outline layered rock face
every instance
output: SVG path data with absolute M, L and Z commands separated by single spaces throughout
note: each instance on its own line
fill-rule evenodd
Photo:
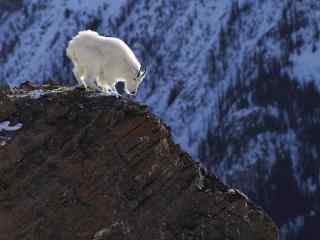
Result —
M 56 89 L 46 93 L 41 90 L 34 90 L 28 93 L 21 90 L 8 98 L 3 95 L 0 102 L 1 116 L 0 122 L 9 121 L 11 125 L 22 124 L 22 128 L 12 131 L 1 130 L 0 135 L 3 140 L 0 149 L 0 239 L 16 240 L 53 239 L 173 239 L 264 239 L 268 240 L 277 239 L 277 229 L 268 216 L 237 190 L 230 189 L 213 176 L 209 176 L 177 145 L 172 142 L 170 130 L 155 116 L 149 112 L 148 108 L 130 100 L 107 96 L 99 96 L 79 90 Z

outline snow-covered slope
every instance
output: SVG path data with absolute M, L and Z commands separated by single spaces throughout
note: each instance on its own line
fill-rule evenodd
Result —
M 3 65 L 0 74 L 0 78 L 11 84 L 17 84 L 29 80 L 37 82 L 52 80 L 58 80 L 68 82 L 72 79 L 70 71 L 69 62 L 65 57 L 65 50 L 67 42 L 81 29 L 91 28 L 95 28 L 105 20 L 119 14 L 120 8 L 124 1 L 113 1 L 110 5 L 106 1 L 98 0 L 71 0 L 67 1 L 61 0 L 50 1 L 44 0 L 25 0 L 23 8 L 2 19 L 3 24 L 0 27 L 0 61 Z
M 316 232 L 316 221 L 320 222 L 320 159 L 320 94 L 319 90 L 320 82 L 320 2 L 316 0 L 297 1 L 253 0 L 224 1 L 218 0 L 163 0 L 159 1 L 141 0 L 106 1 L 56 0 L 25 0 L 22 8 L 14 13 L 4 14 L 0 18 L 0 79 L 15 84 L 28 80 L 39 82 L 50 80 L 57 80 L 69 83 L 72 78 L 71 63 L 66 59 L 64 51 L 68 40 L 78 31 L 89 28 L 98 30 L 102 34 L 120 37 L 126 40 L 149 69 L 149 73 L 139 92 L 139 100 L 150 104 L 154 112 L 161 116 L 173 130 L 176 142 L 230 184 L 238 186 L 269 211 L 272 216 L 281 228 L 283 239 L 314 239 L 312 233 Z

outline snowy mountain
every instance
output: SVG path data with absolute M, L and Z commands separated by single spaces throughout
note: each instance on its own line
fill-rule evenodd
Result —
M 281 229 L 283 239 L 315 239 L 320 216 L 320 136 L 320 2 L 316 0 L 267 1 L 257 0 L 220 1 L 216 0 L 163 0 L 159 1 L 141 0 L 106 1 L 98 0 L 91 1 L 79 0 L 24 0 L 20 6 L 0 11 L 0 79 L 14 85 L 29 80 L 40 82 L 55 80 L 67 83 L 72 83 L 71 63 L 65 56 L 65 48 L 68 40 L 80 30 L 92 29 L 104 34 L 123 38 L 132 47 L 139 57 L 149 68 L 148 76 L 141 87 L 138 98 L 149 105 L 172 129 L 176 142 L 229 184 L 237 186 L 268 211 Z

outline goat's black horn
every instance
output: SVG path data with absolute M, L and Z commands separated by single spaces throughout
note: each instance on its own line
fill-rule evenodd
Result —
M 146 67 L 143 65 L 141 65 L 139 73 L 140 71 L 140 74 L 139 74 L 141 77 L 145 75 L 146 73 Z

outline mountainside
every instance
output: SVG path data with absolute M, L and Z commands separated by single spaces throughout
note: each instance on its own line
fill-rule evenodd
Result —
M 69 83 L 72 78 L 71 65 L 64 53 L 67 42 L 77 31 L 90 28 L 103 34 L 120 37 L 126 40 L 149 69 L 148 76 L 142 85 L 139 94 L 139 100 L 151 106 L 153 112 L 161 116 L 172 129 L 175 140 L 196 159 L 200 160 L 227 183 L 240 187 L 269 212 L 281 229 L 282 239 L 317 239 L 317 224 L 320 220 L 320 157 L 320 94 L 319 90 L 320 78 L 319 44 L 320 32 L 320 4 L 318 0 L 290 1 L 263 0 L 216 1 L 151 0 L 103 1 L 73 1 L 25 0 L 20 8 L 9 14 L 2 14 L 0 21 L 0 79 L 14 85 L 27 80 L 38 82 L 53 80 Z
M 126 239 L 130 240 L 157 239 L 238 239 L 277 240 L 277 229 L 268 217 L 239 191 L 225 186 L 215 177 L 209 177 L 191 158 L 172 142 L 170 130 L 144 106 L 127 100 L 109 96 L 102 96 L 77 90 L 56 88 L 48 90 L 17 91 L 8 98 L 2 95 L 0 107 L 7 112 L 0 117 L 0 155 L 0 238 L 8 240 L 19 239 L 91 239 L 95 240 L 112 239 Z M 10 122 L 4 131 L 1 127 L 3 118 Z

